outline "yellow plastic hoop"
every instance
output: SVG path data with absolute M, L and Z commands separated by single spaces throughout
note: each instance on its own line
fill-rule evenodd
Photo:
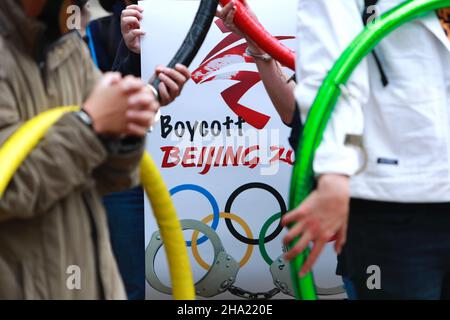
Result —
M 160 228 L 167 255 L 173 290 L 173 297 L 177 300 L 195 300 L 194 282 L 188 254 L 181 227 L 171 197 L 155 164 L 148 153 L 145 153 L 141 163 L 141 181 L 151 203 L 155 217 Z M 12 135 L 7 140 L 0 149 L 0 194 L 0 200 L 15 173 L 23 162 L 47 132 L 64 114 L 79 110 L 78 106 L 70 106 L 57 108 L 44 112 L 27 122 Z

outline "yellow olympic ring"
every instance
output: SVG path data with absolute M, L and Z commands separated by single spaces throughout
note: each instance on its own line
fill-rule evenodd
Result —
M 199 236 L 200 232 L 195 230 L 192 236 L 191 246 L 193 255 L 195 259 L 204 270 L 209 270 L 211 266 L 201 258 L 200 253 L 199 255 L 197 240 Z M 242 226 L 248 238 L 253 238 L 253 235 L 249 226 L 243 219 L 236 215 L 229 213 L 225 213 L 220 213 L 220 218 L 233 220 Z M 244 256 L 239 264 L 241 268 L 245 266 L 248 262 L 253 252 L 253 245 L 248 245 Z M 209 223 L 214 217 L 214 215 L 209 215 L 202 220 L 203 223 Z

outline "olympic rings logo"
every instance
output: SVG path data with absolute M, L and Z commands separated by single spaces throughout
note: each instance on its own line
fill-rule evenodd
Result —
M 211 228 L 215 231 L 217 231 L 220 219 L 224 219 L 227 227 L 234 238 L 247 245 L 246 251 L 239 264 L 242 269 L 249 261 L 253 253 L 254 246 L 258 246 L 264 261 L 271 265 L 273 261 L 268 254 L 265 245 L 278 237 L 284 228 L 281 225 L 281 214 L 287 212 L 287 206 L 282 196 L 276 189 L 269 185 L 262 183 L 253 182 L 244 185 L 235 190 L 230 196 L 227 201 L 223 212 L 219 211 L 219 206 L 216 200 L 212 194 L 204 188 L 193 184 L 186 184 L 178 186 L 170 190 L 170 194 L 174 196 L 184 191 L 193 191 L 201 194 L 209 201 L 212 208 L 212 214 L 202 219 L 201 222 L 206 224 L 212 221 Z M 260 189 L 268 192 L 276 199 L 279 205 L 280 212 L 268 219 L 259 234 L 259 238 L 255 239 L 253 234 L 248 224 L 240 217 L 232 213 L 232 207 L 234 202 L 242 193 L 252 189 Z M 209 270 L 210 266 L 200 255 L 198 246 L 208 241 L 208 237 L 205 235 L 199 238 L 200 232 L 196 229 L 192 235 L 191 241 L 186 241 L 186 245 L 192 249 L 193 256 L 198 264 L 205 270 Z M 276 229 L 270 235 L 266 236 L 268 230 L 276 220 L 280 220 Z M 238 223 L 244 231 L 246 235 L 243 235 L 234 227 L 233 222 Z
M 253 182 L 244 185 L 236 189 L 230 196 L 227 201 L 223 212 L 219 209 L 219 205 L 213 195 L 203 187 L 192 184 L 180 185 L 169 191 L 172 197 L 184 191 L 193 191 L 199 193 L 209 201 L 213 213 L 200 220 L 181 220 L 183 230 L 193 230 L 191 241 L 186 241 L 186 246 L 191 247 L 193 257 L 200 266 L 208 272 L 196 285 L 196 291 L 198 295 L 205 297 L 212 297 L 227 291 L 239 297 L 250 299 L 269 299 L 280 292 L 293 296 L 289 269 L 285 268 L 287 264 L 283 258 L 283 253 L 275 259 L 270 258 L 265 245 L 277 238 L 282 231 L 281 220 L 282 214 L 287 211 L 286 204 L 281 194 L 274 188 L 266 184 Z M 260 189 L 268 192 L 277 200 L 280 210 L 265 221 L 256 239 L 248 224 L 238 215 L 231 213 L 234 202 L 241 194 L 252 189 Z M 254 250 L 254 246 L 258 246 L 261 255 L 264 261 L 269 265 L 275 288 L 266 292 L 254 293 L 234 286 L 239 269 L 247 265 L 250 260 Z M 163 244 L 158 230 L 153 235 L 146 252 L 146 278 L 150 285 L 155 289 L 163 293 L 170 294 L 171 289 L 162 284 L 155 272 L 155 257 Z M 247 245 L 244 255 L 239 263 L 230 255 L 226 252 L 217 233 L 220 219 L 224 219 L 227 227 L 234 238 Z M 211 266 L 200 255 L 199 246 L 209 240 L 212 244 L 214 249 L 214 259 Z M 342 285 L 337 287 L 326 289 L 315 287 L 319 295 L 335 295 L 344 292 Z M 245 235 L 238 232 L 232 222 L 240 225 Z M 278 222 L 277 226 L 271 234 L 267 234 L 272 225 Z M 201 232 L 204 236 L 199 238 Z

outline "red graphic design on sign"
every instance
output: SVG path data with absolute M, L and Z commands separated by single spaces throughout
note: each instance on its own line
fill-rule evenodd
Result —
M 263 129 L 270 120 L 270 116 L 259 112 L 249 107 L 240 104 L 241 98 L 261 80 L 259 73 L 254 71 L 245 71 L 241 70 L 221 73 L 216 73 L 226 67 L 242 63 L 254 63 L 253 59 L 245 55 L 247 43 L 238 44 L 228 49 L 224 49 L 238 42 L 244 38 L 231 32 L 223 23 L 219 18 L 215 23 L 223 33 L 230 33 L 208 54 L 199 67 L 192 74 L 192 78 L 195 83 L 200 84 L 217 80 L 235 80 L 237 83 L 223 91 L 221 95 L 225 102 L 235 114 L 243 119 L 250 125 L 258 129 Z M 291 36 L 276 37 L 280 40 L 286 40 L 296 38 Z

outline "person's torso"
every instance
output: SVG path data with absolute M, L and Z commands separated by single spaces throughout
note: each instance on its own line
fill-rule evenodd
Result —
M 365 171 L 352 178 L 352 195 L 360 198 L 402 202 L 450 202 L 450 42 L 434 11 L 424 17 L 405 24 L 383 40 L 375 49 L 390 83 L 384 87 L 380 79 L 380 73 L 373 57 L 369 55 L 369 71 L 371 94 L 369 103 L 363 106 L 365 128 L 363 140 L 367 158 Z M 379 9 L 384 12 L 398 4 L 399 0 L 380 0 Z
M 103 288 L 107 298 L 124 297 L 116 265 L 110 247 L 106 216 L 93 179 L 74 191 L 45 212 L 36 213 L 36 217 L 22 220 L 16 219 L 0 223 L 0 299 L 96 299 L 102 297 L 100 288 Z M 21 46 L 14 43 L 14 35 L 2 30 L 0 38 L 0 79 L 6 82 L 13 97 L 15 110 L 11 114 L 11 105 L 7 108 L 0 106 L 0 128 L 7 131 L 10 126 L 12 131 L 17 129 L 18 125 L 51 108 L 67 105 L 82 105 L 91 89 L 83 71 L 89 58 L 79 36 L 74 33 L 68 34 L 50 47 L 43 64 L 39 65 Z M 81 270 L 81 288 L 72 287 L 77 278 L 70 279 L 70 274 Z M 1 13 L 0 19 L 6 18 Z M 6 20 L 1 20 L 3 26 Z

